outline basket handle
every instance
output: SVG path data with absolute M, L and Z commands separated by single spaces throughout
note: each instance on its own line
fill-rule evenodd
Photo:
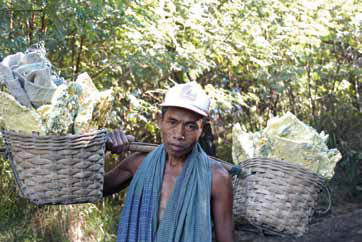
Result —
M 323 191 L 324 190 L 327 194 L 328 200 L 328 204 L 327 208 L 323 209 L 319 209 L 315 211 L 318 215 L 322 215 L 328 213 L 330 211 L 331 207 L 331 193 L 329 188 L 326 184 L 322 183 L 320 185 Z

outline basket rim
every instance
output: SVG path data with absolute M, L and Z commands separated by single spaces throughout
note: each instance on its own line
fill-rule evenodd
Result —
M 9 135 L 16 136 L 24 138 L 31 138 L 50 139 L 54 139 L 73 138 L 79 138 L 79 137 L 95 135 L 95 134 L 108 133 L 107 129 L 105 128 L 101 128 L 103 129 L 99 129 L 92 131 L 79 134 L 75 134 L 55 135 L 44 135 L 39 133 L 41 132 L 33 131 L 31 134 L 24 131 L 18 130 L 20 131 L 2 129 L 0 131 L 5 137 L 5 135 Z
M 263 157 L 254 157 L 256 158 L 252 158 L 244 160 L 239 163 L 239 165 L 241 169 L 250 168 L 262 165 L 269 166 L 271 163 L 275 169 L 282 170 L 282 168 L 288 169 L 297 169 L 298 172 L 305 173 L 312 176 L 316 177 L 319 179 L 325 180 L 325 177 L 324 177 L 316 172 L 313 171 L 306 168 L 299 164 L 290 162 L 289 161 L 280 159 Z

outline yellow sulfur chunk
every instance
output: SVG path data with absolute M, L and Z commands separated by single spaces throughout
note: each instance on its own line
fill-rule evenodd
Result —
M 17 102 L 14 97 L 4 92 L 0 92 L 0 117 L 3 128 L 7 130 L 11 130 L 18 131 L 26 133 L 32 133 L 33 131 L 38 132 L 41 134 L 45 134 L 45 127 L 42 123 L 42 119 L 40 115 L 34 110 L 26 107 Z

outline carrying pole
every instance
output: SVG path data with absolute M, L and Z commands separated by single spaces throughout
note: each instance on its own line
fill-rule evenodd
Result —
M 130 142 L 129 145 L 128 149 L 129 151 L 140 152 L 150 152 L 154 150 L 154 149 L 158 147 L 158 144 L 147 143 L 139 142 Z M 215 160 L 221 164 L 228 172 L 232 174 L 236 174 L 236 175 L 240 173 L 240 167 L 234 165 L 222 160 L 212 156 L 208 156 L 212 159 Z
M 129 151 L 138 152 L 150 152 L 154 150 L 154 149 L 158 147 L 158 144 L 147 143 L 139 142 L 130 142 L 128 149 Z M 233 174 L 237 174 L 241 171 L 240 170 L 239 166 L 236 166 L 222 160 L 215 157 L 209 156 L 214 160 L 215 160 L 221 164 L 228 172 Z M 0 148 L 0 155 L 4 155 L 6 150 L 5 148 L 1 147 Z

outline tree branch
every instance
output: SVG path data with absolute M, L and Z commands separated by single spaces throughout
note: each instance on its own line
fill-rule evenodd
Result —
M 81 56 L 84 42 L 85 37 L 83 34 L 80 39 L 80 44 L 77 60 L 75 72 L 75 75 L 78 75 L 79 71 L 80 64 L 81 60 Z

